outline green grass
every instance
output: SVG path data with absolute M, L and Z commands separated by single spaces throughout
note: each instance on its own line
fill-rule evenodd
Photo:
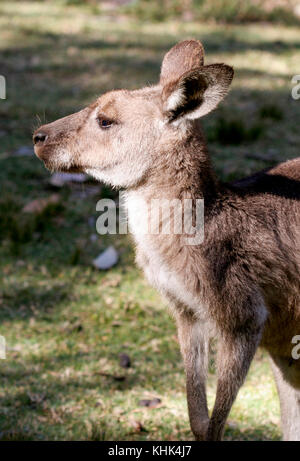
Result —
M 299 18 L 294 12 L 294 5 L 290 2 L 273 2 L 269 0 L 261 0 L 253 2 L 253 0 L 187 0 L 183 1 L 177 0 L 137 0 L 129 2 L 127 6 L 120 9 L 143 20 L 162 21 L 172 18 L 181 18 L 188 21 L 192 18 L 203 22 L 210 21 L 233 24 L 241 23 L 262 22 L 268 22 L 293 25 L 299 24 Z M 121 10 L 115 7 L 112 12 Z M 84 0 L 78 3 L 87 4 Z
M 157 81 L 162 55 L 179 39 L 194 37 L 203 40 L 207 54 L 207 62 L 225 62 L 235 67 L 235 77 L 231 93 L 220 109 L 202 120 L 210 141 L 210 150 L 216 170 L 223 180 L 235 179 L 276 162 L 299 156 L 300 134 L 298 126 L 300 103 L 290 97 L 292 75 L 299 73 L 299 29 L 266 25 L 228 26 L 170 21 L 163 24 L 144 23 L 120 17 L 117 21 L 88 9 L 51 2 L 4 2 L 0 3 L 0 73 L 7 77 L 7 100 L 0 100 L 0 225 L 1 239 L 0 334 L 5 336 L 8 346 L 7 359 L 0 362 L 0 438 L 7 440 L 42 439 L 72 440 L 77 439 L 99 440 L 112 439 L 147 440 L 191 439 L 186 408 L 184 374 L 173 322 L 164 303 L 156 292 L 148 286 L 134 264 L 133 248 L 127 236 L 100 237 L 95 243 L 89 238 L 96 230 L 89 223 L 91 217 L 97 218 L 96 201 L 112 191 L 99 187 L 98 194 L 82 199 L 80 188 L 62 188 L 60 205 L 46 209 L 42 216 L 36 217 L 22 213 L 23 206 L 32 200 L 52 194 L 47 181 L 49 174 L 36 158 L 10 155 L 20 146 L 30 145 L 32 129 L 39 124 L 37 115 L 44 121 L 50 121 L 83 107 L 101 93 L 119 87 L 135 88 Z M 278 401 L 266 354 L 259 352 L 230 415 L 225 435 L 226 440 L 276 440 L 280 438 Z M 92 269 L 91 260 L 110 243 L 122 253 L 120 263 L 106 274 Z M 163 403 L 156 409 L 140 408 L 137 401 L 148 397 L 159 397 Z M 119 355 L 126 351 L 132 359 L 132 367 L 125 370 L 119 367 Z M 209 376 L 209 402 L 212 407 L 216 380 L 213 367 Z M 136 430 L 138 420 L 146 431 Z M 258 125 L 259 133 L 250 131 Z

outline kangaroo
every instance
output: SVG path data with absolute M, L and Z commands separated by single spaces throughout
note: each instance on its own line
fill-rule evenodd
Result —
M 231 184 L 223 184 L 215 176 L 208 154 L 199 119 L 213 110 L 228 92 L 233 76 L 233 68 L 224 64 L 204 65 L 204 52 L 202 44 L 196 40 L 186 40 L 175 45 L 163 58 L 159 84 L 134 91 L 122 90 L 107 92 L 83 110 L 41 127 L 33 135 L 36 154 L 50 171 L 85 172 L 100 181 L 126 190 L 129 222 L 136 245 L 137 261 L 151 283 L 167 298 L 178 327 L 178 337 L 185 367 L 188 409 L 191 428 L 196 440 L 221 440 L 228 415 L 259 345 L 269 352 L 280 399 L 283 436 L 284 440 L 300 440 L 300 362 L 292 357 L 293 337 L 300 333 L 300 157 Z M 142 198 L 146 204 L 162 197 L 182 203 L 186 198 L 204 200 L 204 241 L 193 245 L 187 244 L 186 233 L 139 233 L 135 231 L 140 221 L 147 219 L 142 208 L 136 213 L 136 202 Z M 206 395 L 206 379 L 209 340 L 217 337 L 217 387 L 214 407 L 209 417 Z

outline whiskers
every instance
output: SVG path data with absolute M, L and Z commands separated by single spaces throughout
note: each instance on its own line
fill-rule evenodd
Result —
M 47 124 L 47 122 L 45 113 L 44 111 L 42 119 L 40 115 L 36 114 L 36 122 L 33 123 L 31 128 L 33 132 L 37 130 L 41 125 Z

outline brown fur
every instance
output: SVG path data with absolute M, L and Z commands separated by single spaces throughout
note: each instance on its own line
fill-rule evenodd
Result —
M 232 68 L 223 64 L 203 66 L 203 47 L 198 41 L 186 41 L 174 46 L 163 61 L 160 82 L 157 86 L 131 92 L 122 90 L 104 95 L 83 111 L 42 127 L 35 134 L 36 153 L 51 169 L 71 171 L 87 171 L 99 179 L 127 189 L 129 202 L 141 197 L 149 204 L 153 198 L 177 199 L 182 202 L 185 198 L 205 198 L 205 239 L 201 245 L 186 245 L 186 235 L 147 235 L 142 239 L 135 235 L 137 250 L 137 261 L 149 279 L 169 301 L 176 319 L 181 347 L 186 369 L 188 406 L 192 431 L 198 440 L 221 440 L 226 419 L 259 344 L 266 348 L 271 355 L 281 402 L 283 430 L 285 439 L 300 440 L 300 363 L 291 359 L 292 337 L 300 333 L 300 207 L 300 157 L 232 184 L 222 184 L 216 179 L 210 163 L 198 118 L 213 110 L 227 92 L 233 75 Z M 208 416 L 205 387 L 208 344 L 210 337 L 218 337 L 218 379 L 216 399 L 212 415 Z M 109 128 L 98 128 L 104 118 L 112 123 Z M 284 393 L 287 386 L 294 396 L 285 401 Z

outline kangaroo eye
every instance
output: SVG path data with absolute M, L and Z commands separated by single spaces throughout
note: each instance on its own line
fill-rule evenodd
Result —
M 110 127 L 113 123 L 111 120 L 100 118 L 98 118 L 98 122 L 100 127 L 104 129 L 106 129 Z

